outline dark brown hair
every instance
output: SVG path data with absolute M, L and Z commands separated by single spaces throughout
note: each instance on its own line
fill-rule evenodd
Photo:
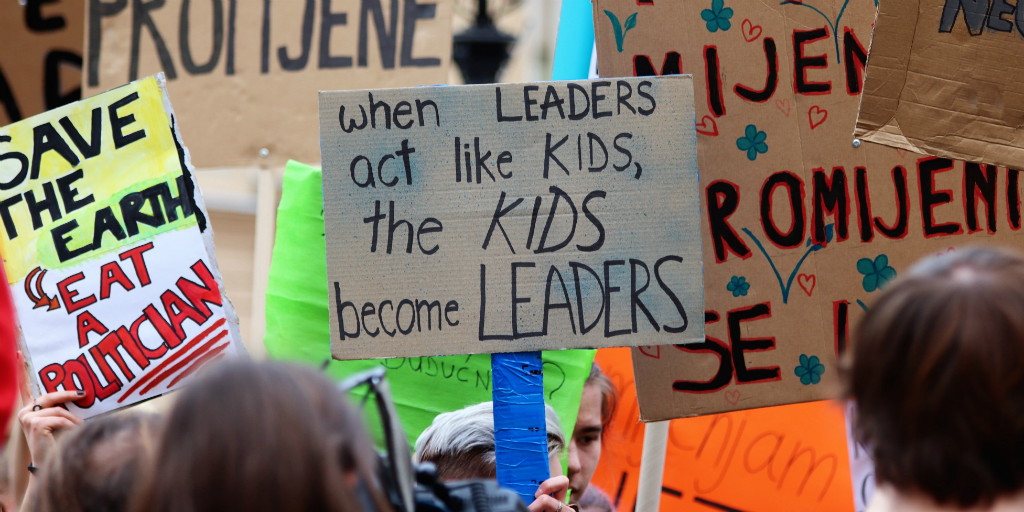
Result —
M 127 510 L 147 451 L 152 449 L 159 419 L 154 415 L 135 413 L 122 413 L 91 420 L 62 439 L 59 450 L 42 466 L 39 481 L 27 509 L 39 512 L 120 512 Z
M 612 382 L 602 371 L 598 364 L 594 362 L 591 367 L 589 375 L 585 382 L 584 386 L 596 386 L 601 393 L 602 398 L 601 407 L 601 418 L 602 426 L 607 428 L 614 416 L 615 410 L 617 406 L 617 390 Z
M 873 304 L 857 331 L 852 350 L 852 360 L 844 363 L 845 394 L 857 402 L 856 436 L 873 454 L 876 478 L 903 491 L 923 491 L 941 504 L 952 503 L 963 507 L 991 503 L 995 498 L 1024 489 L 1024 258 L 1010 251 L 988 248 L 967 248 L 921 262 L 889 287 Z
M 365 510 L 355 483 L 361 482 L 373 505 L 381 512 L 388 510 L 374 482 L 373 447 L 356 414 L 328 379 L 306 368 L 278 363 L 257 364 L 241 362 L 220 365 L 179 393 L 178 399 L 167 419 L 150 474 L 133 509 L 139 512 L 218 512 L 226 510 L 245 510 L 249 512 L 357 512 Z

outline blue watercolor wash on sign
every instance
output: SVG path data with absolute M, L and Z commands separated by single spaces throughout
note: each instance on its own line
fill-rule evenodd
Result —
M 858 272 L 864 275 L 862 285 L 865 291 L 870 293 L 874 291 L 883 289 L 886 285 L 897 277 L 897 273 L 893 267 L 889 266 L 887 255 L 881 254 L 872 261 L 870 258 L 863 258 L 859 260 L 856 265 Z
M 794 373 L 800 380 L 803 385 L 818 384 L 821 380 L 821 376 L 825 370 L 824 365 L 820 363 L 817 356 L 809 356 L 801 354 L 799 360 L 799 365 L 795 368 Z
M 719 30 L 726 31 L 731 28 L 731 22 L 730 20 L 733 15 L 733 9 L 724 7 L 724 0 L 713 0 L 710 9 L 704 9 L 701 13 L 702 20 L 706 22 L 706 27 L 708 31 L 713 33 Z
M 743 137 L 738 138 L 736 144 L 739 150 L 746 152 L 748 160 L 755 161 L 758 153 L 764 154 L 768 151 L 768 147 L 765 141 L 767 136 L 766 132 L 758 130 L 755 125 L 749 124 L 745 129 L 745 133 Z

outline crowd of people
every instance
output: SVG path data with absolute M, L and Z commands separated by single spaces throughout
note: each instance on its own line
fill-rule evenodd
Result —
M 396 507 L 362 417 L 335 383 L 314 369 L 291 364 L 241 362 L 218 365 L 178 392 L 171 411 L 161 416 L 129 410 L 83 422 L 60 405 L 79 398 L 79 391 L 59 391 L 34 398 L 24 390 L 17 438 L 8 440 L 0 470 L 0 509 L 46 512 L 217 512 L 228 510 L 279 512 L 391 512 Z M 846 398 L 856 402 L 855 435 L 873 454 L 878 490 L 868 512 L 960 510 L 1024 511 L 1024 256 L 997 248 L 961 249 L 917 264 L 876 300 L 857 329 L 850 351 L 841 363 Z M 554 409 L 545 409 L 551 477 L 540 484 L 531 503 L 522 505 L 531 512 L 561 512 L 568 507 L 585 512 L 612 512 L 608 496 L 589 483 L 601 456 L 602 438 L 616 408 L 616 389 L 595 364 L 584 386 L 577 420 L 568 438 Z M 416 441 L 414 462 L 433 465 L 440 482 L 496 478 L 493 406 L 489 402 L 438 415 Z M 567 473 L 562 474 L 561 456 L 568 455 Z
M 45 512 L 194 512 L 234 510 L 278 512 L 391 512 L 394 508 L 361 414 L 330 379 L 313 369 L 295 364 L 239 362 L 219 365 L 176 394 L 173 408 L 163 416 L 131 409 L 83 421 L 61 405 L 81 398 L 81 391 L 58 391 L 33 398 L 23 385 L 23 406 L 17 414 L 17 438 L 9 439 L 0 466 L 0 512 L 19 510 Z M 535 500 L 525 507 L 531 512 L 558 512 L 567 506 L 586 512 L 612 512 L 607 495 L 588 485 L 599 459 L 602 433 L 610 420 L 616 403 L 615 388 L 595 364 L 584 386 L 576 429 L 568 442 L 553 407 L 547 406 L 551 477 L 538 487 Z M 416 443 L 416 461 L 435 463 L 438 480 L 495 479 L 495 444 L 492 404 L 488 402 L 438 416 Z M 568 455 L 568 475 L 563 475 L 560 458 Z

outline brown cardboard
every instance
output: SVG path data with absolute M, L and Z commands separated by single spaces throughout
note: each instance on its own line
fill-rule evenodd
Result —
M 80 75 L 82 52 L 82 34 L 84 22 L 84 0 L 26 0 L 23 5 L 17 0 L 2 0 L 0 4 L 0 127 L 80 99 Z
M 876 7 L 871 0 L 805 0 L 803 4 L 741 0 L 638 3 L 632 0 L 595 0 L 598 69 L 602 76 L 634 75 L 634 61 L 642 72 L 645 54 L 660 74 L 665 60 L 694 75 L 705 270 L 707 344 L 702 347 L 644 347 L 633 352 L 642 418 L 648 421 L 831 398 L 837 393 L 836 353 L 845 345 L 848 335 L 879 293 L 874 265 L 883 254 L 888 264 L 877 269 L 887 276 L 903 274 L 917 259 L 969 244 L 996 244 L 1020 247 L 1019 173 L 993 167 L 991 186 L 986 183 L 988 168 L 942 160 L 868 143 L 855 147 L 851 133 L 857 113 L 861 74 Z M 794 175 L 794 193 L 805 221 L 792 240 L 778 246 L 769 240 L 760 210 L 763 186 L 784 171 Z M 845 182 L 847 223 L 835 211 L 822 216 L 821 227 L 834 224 L 831 241 L 823 231 L 825 246 L 813 251 L 815 200 L 815 169 L 822 169 L 819 192 L 826 188 L 835 168 L 843 168 Z M 785 185 L 772 194 L 772 217 L 780 232 L 791 229 L 793 212 Z M 737 145 L 750 124 L 766 134 L 767 153 L 757 152 L 753 161 Z M 817 357 L 824 368 L 818 384 L 802 384 L 796 373 L 802 355 Z M 778 381 L 771 375 L 739 383 L 734 368 L 738 359 L 748 368 L 778 368 Z M 906 170 L 906 215 L 901 223 L 892 170 Z M 618 51 L 613 25 L 608 10 L 622 23 L 635 12 L 636 27 L 624 33 L 622 53 Z M 676 381 L 710 382 L 724 366 L 721 385 L 706 385 L 699 393 L 674 390 Z M 798 41 L 824 36 L 801 44 L 805 77 L 798 93 L 795 77 L 794 34 Z M 719 237 L 720 252 L 711 231 L 711 218 L 724 218 L 717 232 L 734 234 L 734 248 Z M 747 348 L 733 359 L 735 348 L 749 340 L 774 338 L 758 351 Z M 710 31 L 701 13 L 707 9 L 710 18 L 729 20 L 728 30 Z M 770 76 L 765 43 L 777 57 L 777 84 Z M 738 85 L 754 92 L 765 90 L 766 83 L 775 89 L 747 101 L 737 91 Z M 756 305 L 770 306 L 770 314 L 749 320 Z M 863 258 L 874 281 L 866 283 L 857 265 Z M 734 295 L 733 276 L 750 285 Z M 715 112 L 710 90 L 721 98 L 722 112 Z M 932 211 L 932 225 L 925 234 L 924 214 Z M 728 215 L 731 192 L 736 192 L 736 210 Z M 922 196 L 935 205 L 922 210 Z M 837 17 L 839 38 L 832 38 Z M 864 168 L 862 185 L 858 183 L 859 168 Z M 946 172 L 928 170 L 949 165 Z
M 505 352 L 694 342 L 703 338 L 699 199 L 691 77 L 418 88 L 319 93 L 328 285 L 333 358 L 345 359 Z
M 1002 0 L 973 2 L 957 0 L 890 0 L 881 2 L 871 45 L 870 59 L 855 134 L 862 139 L 931 155 L 1021 168 L 1024 164 L 1024 95 L 1018 89 L 1024 78 L 1024 62 L 1014 57 L 1024 48 L 1024 14 Z
M 170 0 L 161 3 L 117 2 L 87 3 L 106 6 L 102 12 L 88 12 L 85 44 L 87 56 L 82 76 L 86 96 L 121 85 L 137 77 L 163 71 L 194 161 L 198 167 L 247 166 L 283 166 L 289 158 L 311 163 L 319 161 L 316 91 L 439 84 L 447 81 L 451 50 L 451 0 L 273 0 L 255 1 L 221 0 L 197 2 Z M 133 14 L 144 16 L 133 33 Z M 134 13 L 135 6 L 150 6 L 145 12 Z

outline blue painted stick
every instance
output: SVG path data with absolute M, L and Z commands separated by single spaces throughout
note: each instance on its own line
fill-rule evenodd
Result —
M 534 495 L 540 483 L 550 477 L 548 455 L 541 351 L 514 353 L 496 353 L 491 355 L 492 368 L 497 476 L 499 484 L 518 493 L 528 506 L 534 499 Z
M 548 454 L 541 352 L 492 353 L 492 368 L 497 474 L 499 485 L 516 491 L 526 504 L 530 504 L 540 483 L 550 477 Z M 552 76 L 552 80 L 575 80 L 588 78 L 594 42 L 593 14 L 590 0 L 563 0 Z

